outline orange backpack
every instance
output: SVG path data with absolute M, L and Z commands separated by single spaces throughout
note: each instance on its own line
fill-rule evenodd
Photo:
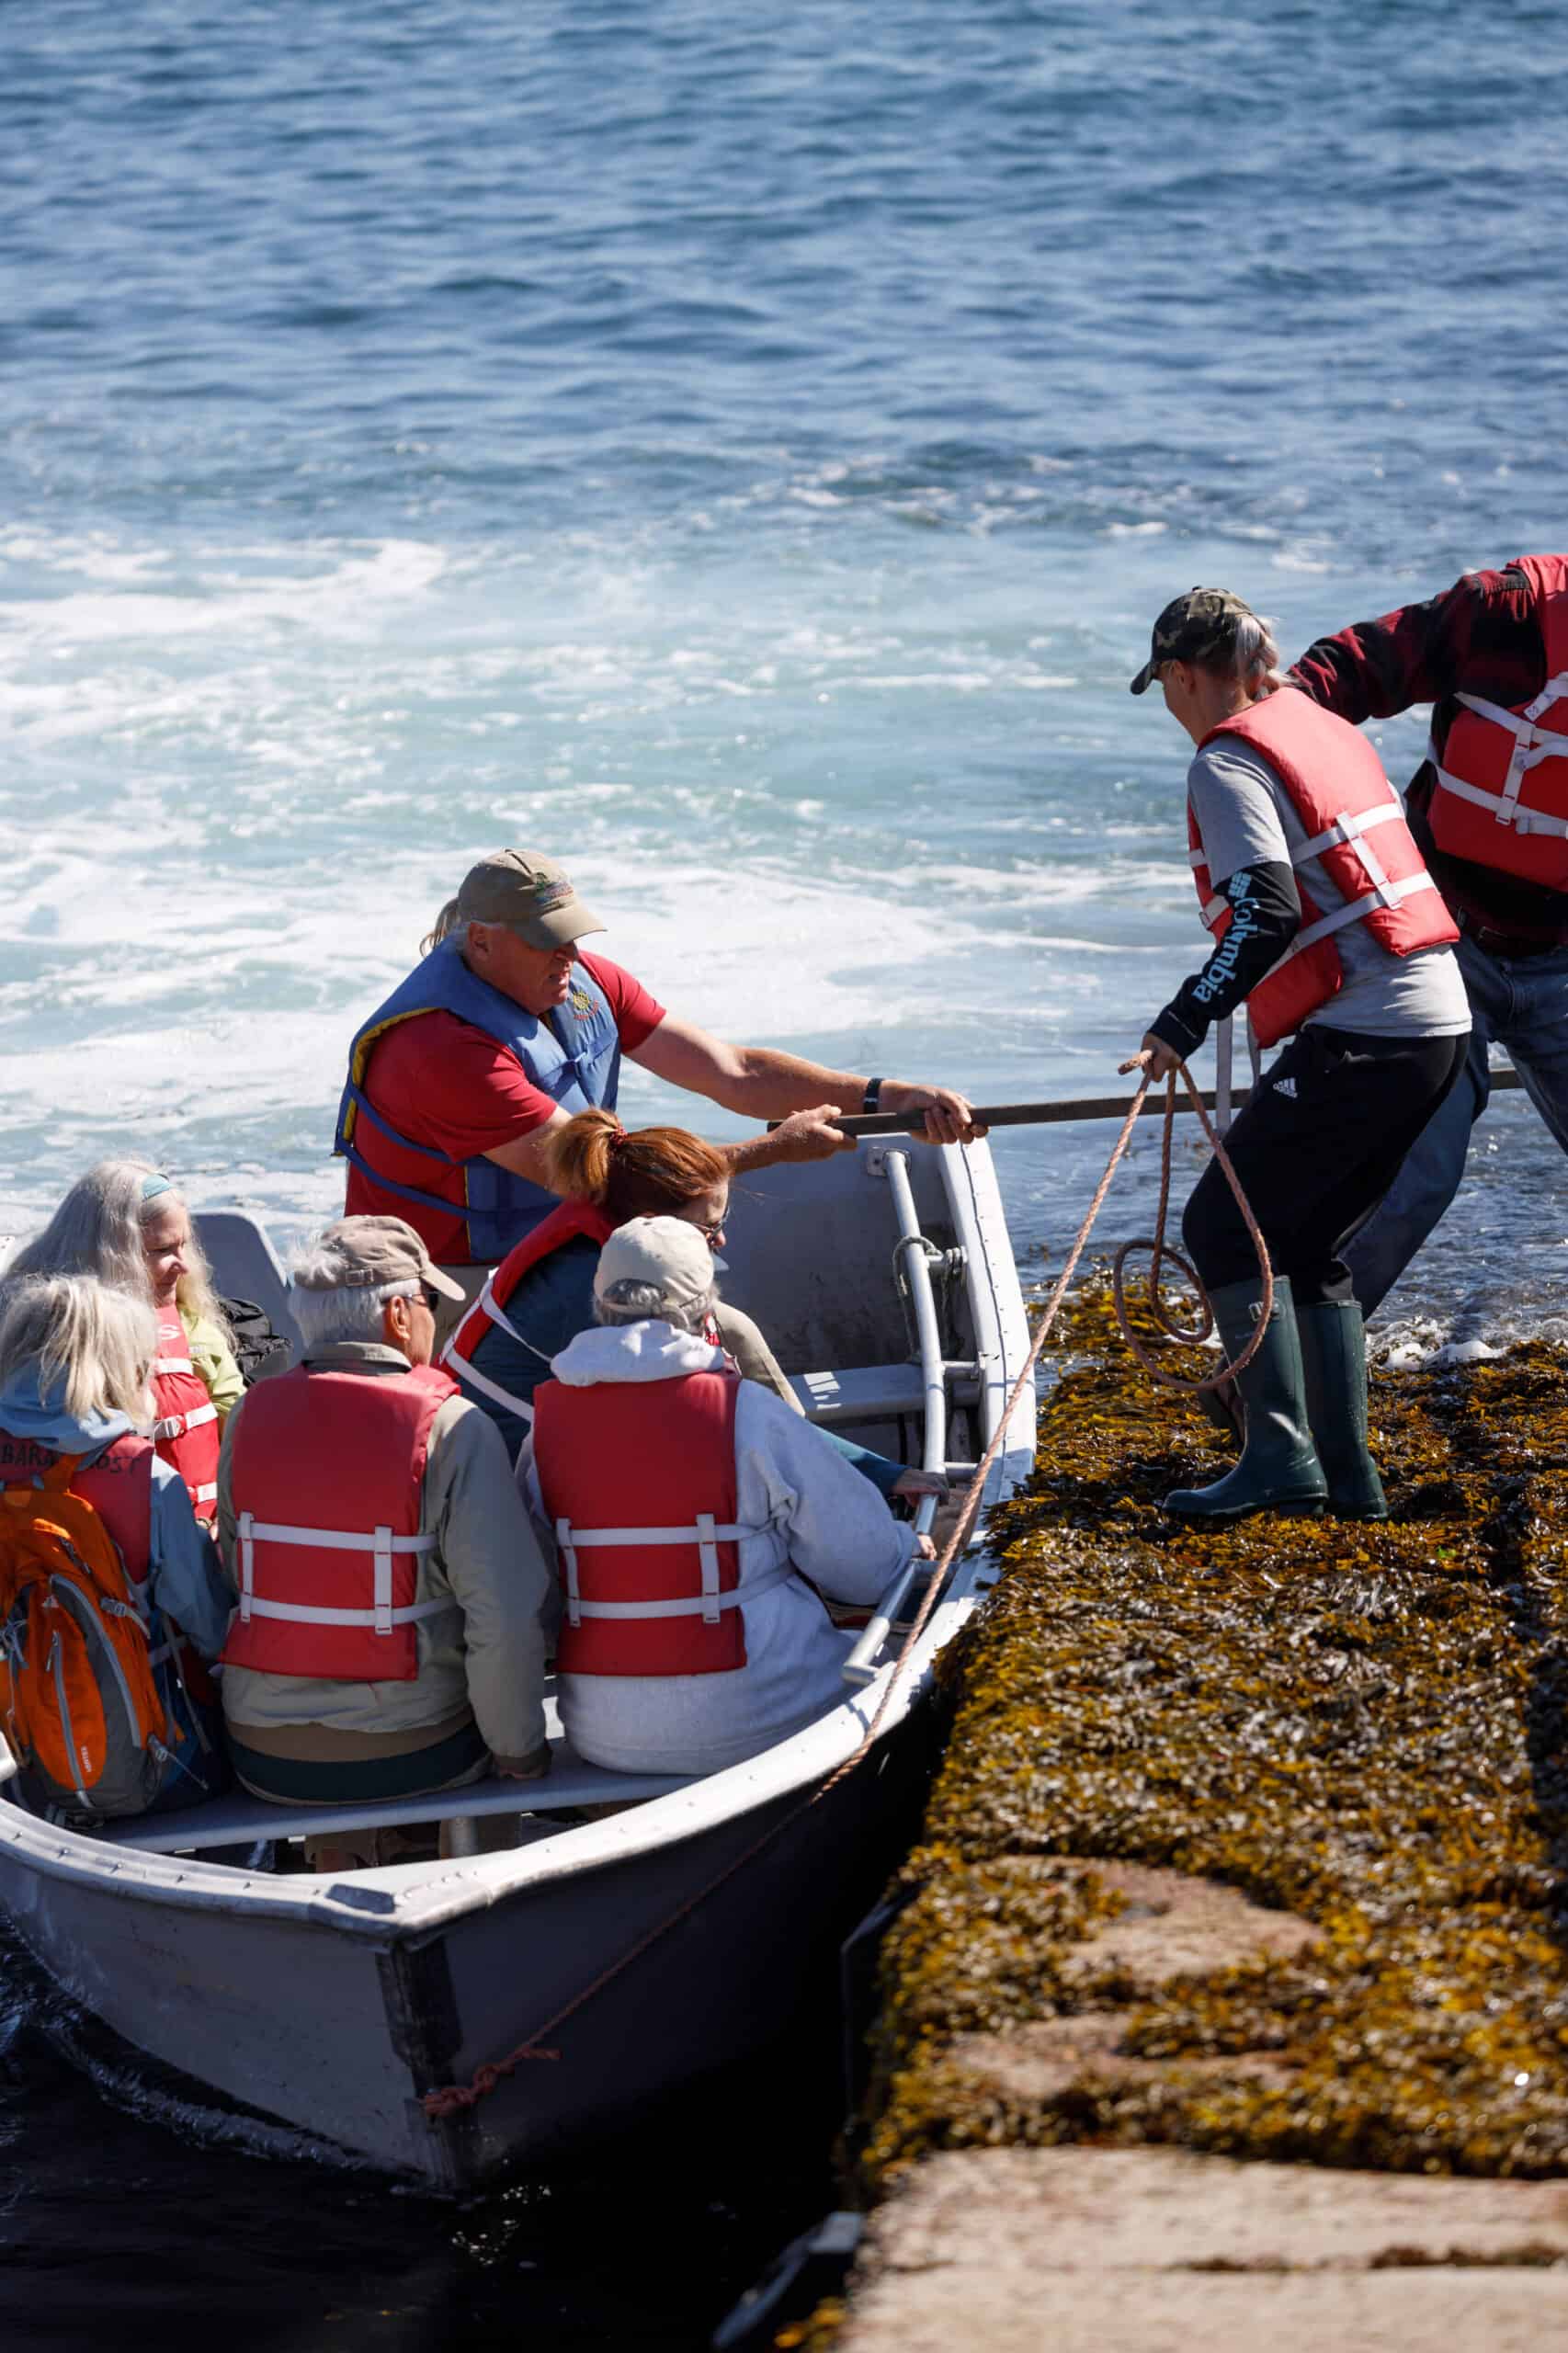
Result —
M 69 1489 L 81 1457 L 62 1457 L 42 1475 L 0 1488 L 0 1723 L 36 1809 L 77 1818 L 109 1818 L 142 1813 L 158 1793 L 168 1757 L 166 1720 L 151 1666 L 148 1631 L 118 1548 L 93 1503 Z

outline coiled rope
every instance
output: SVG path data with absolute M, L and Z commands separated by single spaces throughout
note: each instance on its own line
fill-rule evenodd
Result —
M 855 1771 L 873 1748 L 891 1701 L 946 1583 L 948 1572 L 973 1527 L 988 1473 L 1002 1449 L 1014 1412 L 1024 1396 L 1150 1090 L 1146 1074 L 1137 1087 L 1100 1180 L 1042 1313 L 1028 1353 L 965 1492 L 960 1515 L 928 1578 L 923 1597 L 857 1748 L 824 1781 L 576 1993 L 503 2058 L 480 2065 L 468 2084 L 445 2086 L 423 2095 L 421 2105 L 431 2120 L 444 2120 L 473 2108 L 527 2062 L 560 2060 L 560 2049 L 545 2040 L 739 1871 L 746 1867 Z M 1176 1100 L 1174 1071 L 1166 1093 L 1160 1200 L 1154 1238 L 1123 1245 L 1116 1259 L 1117 1313 L 1123 1332 L 1139 1360 L 1159 1378 L 1182 1387 L 1207 1388 L 1226 1376 L 1223 1371 L 1200 1383 L 1180 1381 L 1154 1362 L 1129 1328 L 1121 1301 L 1121 1263 L 1128 1251 L 1149 1249 L 1153 1255 L 1150 1283 L 1154 1290 L 1162 1263 L 1168 1258 L 1202 1290 L 1185 1260 L 1164 1242 Z M 1273 1287 L 1267 1250 L 1233 1167 L 1184 1063 L 1178 1068 L 1254 1238 L 1265 1279 L 1265 1303 L 1256 1335 L 1228 1372 L 1244 1367 L 1260 1343 Z M 1195 1334 L 1161 1319 L 1173 1338 L 1204 1337 L 1213 1323 L 1204 1297 L 1207 1324 Z
M 1117 1249 L 1112 1265 L 1113 1307 L 1121 1335 L 1139 1363 L 1161 1384 L 1192 1395 L 1213 1390 L 1249 1365 L 1260 1347 L 1272 1312 L 1275 1284 L 1267 1246 L 1233 1166 L 1185 1063 L 1180 1063 L 1168 1074 L 1163 1130 L 1160 1190 L 1153 1235 L 1128 1240 Z M 1126 1265 L 1132 1254 L 1150 1252 L 1145 1303 L 1157 1327 L 1169 1342 L 1198 1345 L 1207 1340 L 1216 1326 L 1206 1288 L 1188 1259 L 1165 1241 L 1178 1071 L 1211 1148 L 1234 1197 L 1256 1254 L 1264 1288 L 1253 1334 L 1237 1358 L 1200 1379 L 1177 1373 L 1165 1364 L 1133 1329 L 1128 1311 Z M 1197 1294 L 1199 1316 L 1192 1324 L 1182 1323 L 1162 1294 L 1162 1277 L 1167 1265 L 1176 1269 Z

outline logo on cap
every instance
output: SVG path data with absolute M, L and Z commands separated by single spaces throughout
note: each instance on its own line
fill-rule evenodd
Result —
M 574 886 L 564 873 L 559 871 L 553 874 L 538 876 L 532 883 L 532 896 L 535 902 L 535 912 L 541 915 L 549 913 L 564 904 L 575 896 Z

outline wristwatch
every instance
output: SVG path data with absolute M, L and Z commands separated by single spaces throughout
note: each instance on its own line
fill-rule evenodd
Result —
M 884 1082 L 881 1076 L 873 1076 L 868 1082 L 861 1107 L 861 1114 L 873 1114 L 879 1110 L 881 1091 Z

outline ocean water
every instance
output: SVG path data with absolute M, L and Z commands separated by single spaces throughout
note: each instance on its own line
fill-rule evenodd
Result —
M 1182 845 L 1184 736 L 1127 687 L 1159 606 L 1194 580 L 1233 586 L 1278 620 L 1284 647 L 1445 585 L 1464 567 L 1562 542 L 1564 314 L 1540 280 L 1568 226 L 1557 126 L 1568 61 L 1561 12 L 1506 1 L 1484 20 L 1443 0 L 1263 5 L 1191 25 L 1125 0 L 808 0 L 771 14 L 717 0 L 9 0 L 0 20 L 0 695 L 9 891 L 0 955 L 7 1144 L 0 1231 L 28 1231 L 91 1158 L 129 1144 L 159 1157 L 201 1204 L 255 1207 L 283 1247 L 342 1200 L 329 1135 L 346 1043 L 476 853 L 512 840 L 552 850 L 612 923 L 604 945 L 673 1007 L 722 1035 L 966 1087 L 977 1101 L 1099 1093 L 1201 947 Z M 1568 1226 L 1558 1153 L 1517 1097 L 1480 1131 L 1465 1194 L 1388 1314 L 1392 1343 L 1565 1328 Z M 996 1152 L 1021 1260 L 1059 1259 L 1110 1139 L 1100 1128 L 1009 1133 Z M 1145 1225 L 1156 1155 L 1151 1133 L 1110 1199 L 1106 1239 Z M 43 2124 L 25 2091 L 12 2103 L 17 2196 L 0 2236 L 29 2228 L 28 2170 Z M 1377 732 L 1397 780 L 1417 764 L 1423 715 Z M 692 1104 L 631 1074 L 628 1114 L 692 1116 Z M 176 2179 L 152 2123 L 134 2143 L 154 2202 Z

